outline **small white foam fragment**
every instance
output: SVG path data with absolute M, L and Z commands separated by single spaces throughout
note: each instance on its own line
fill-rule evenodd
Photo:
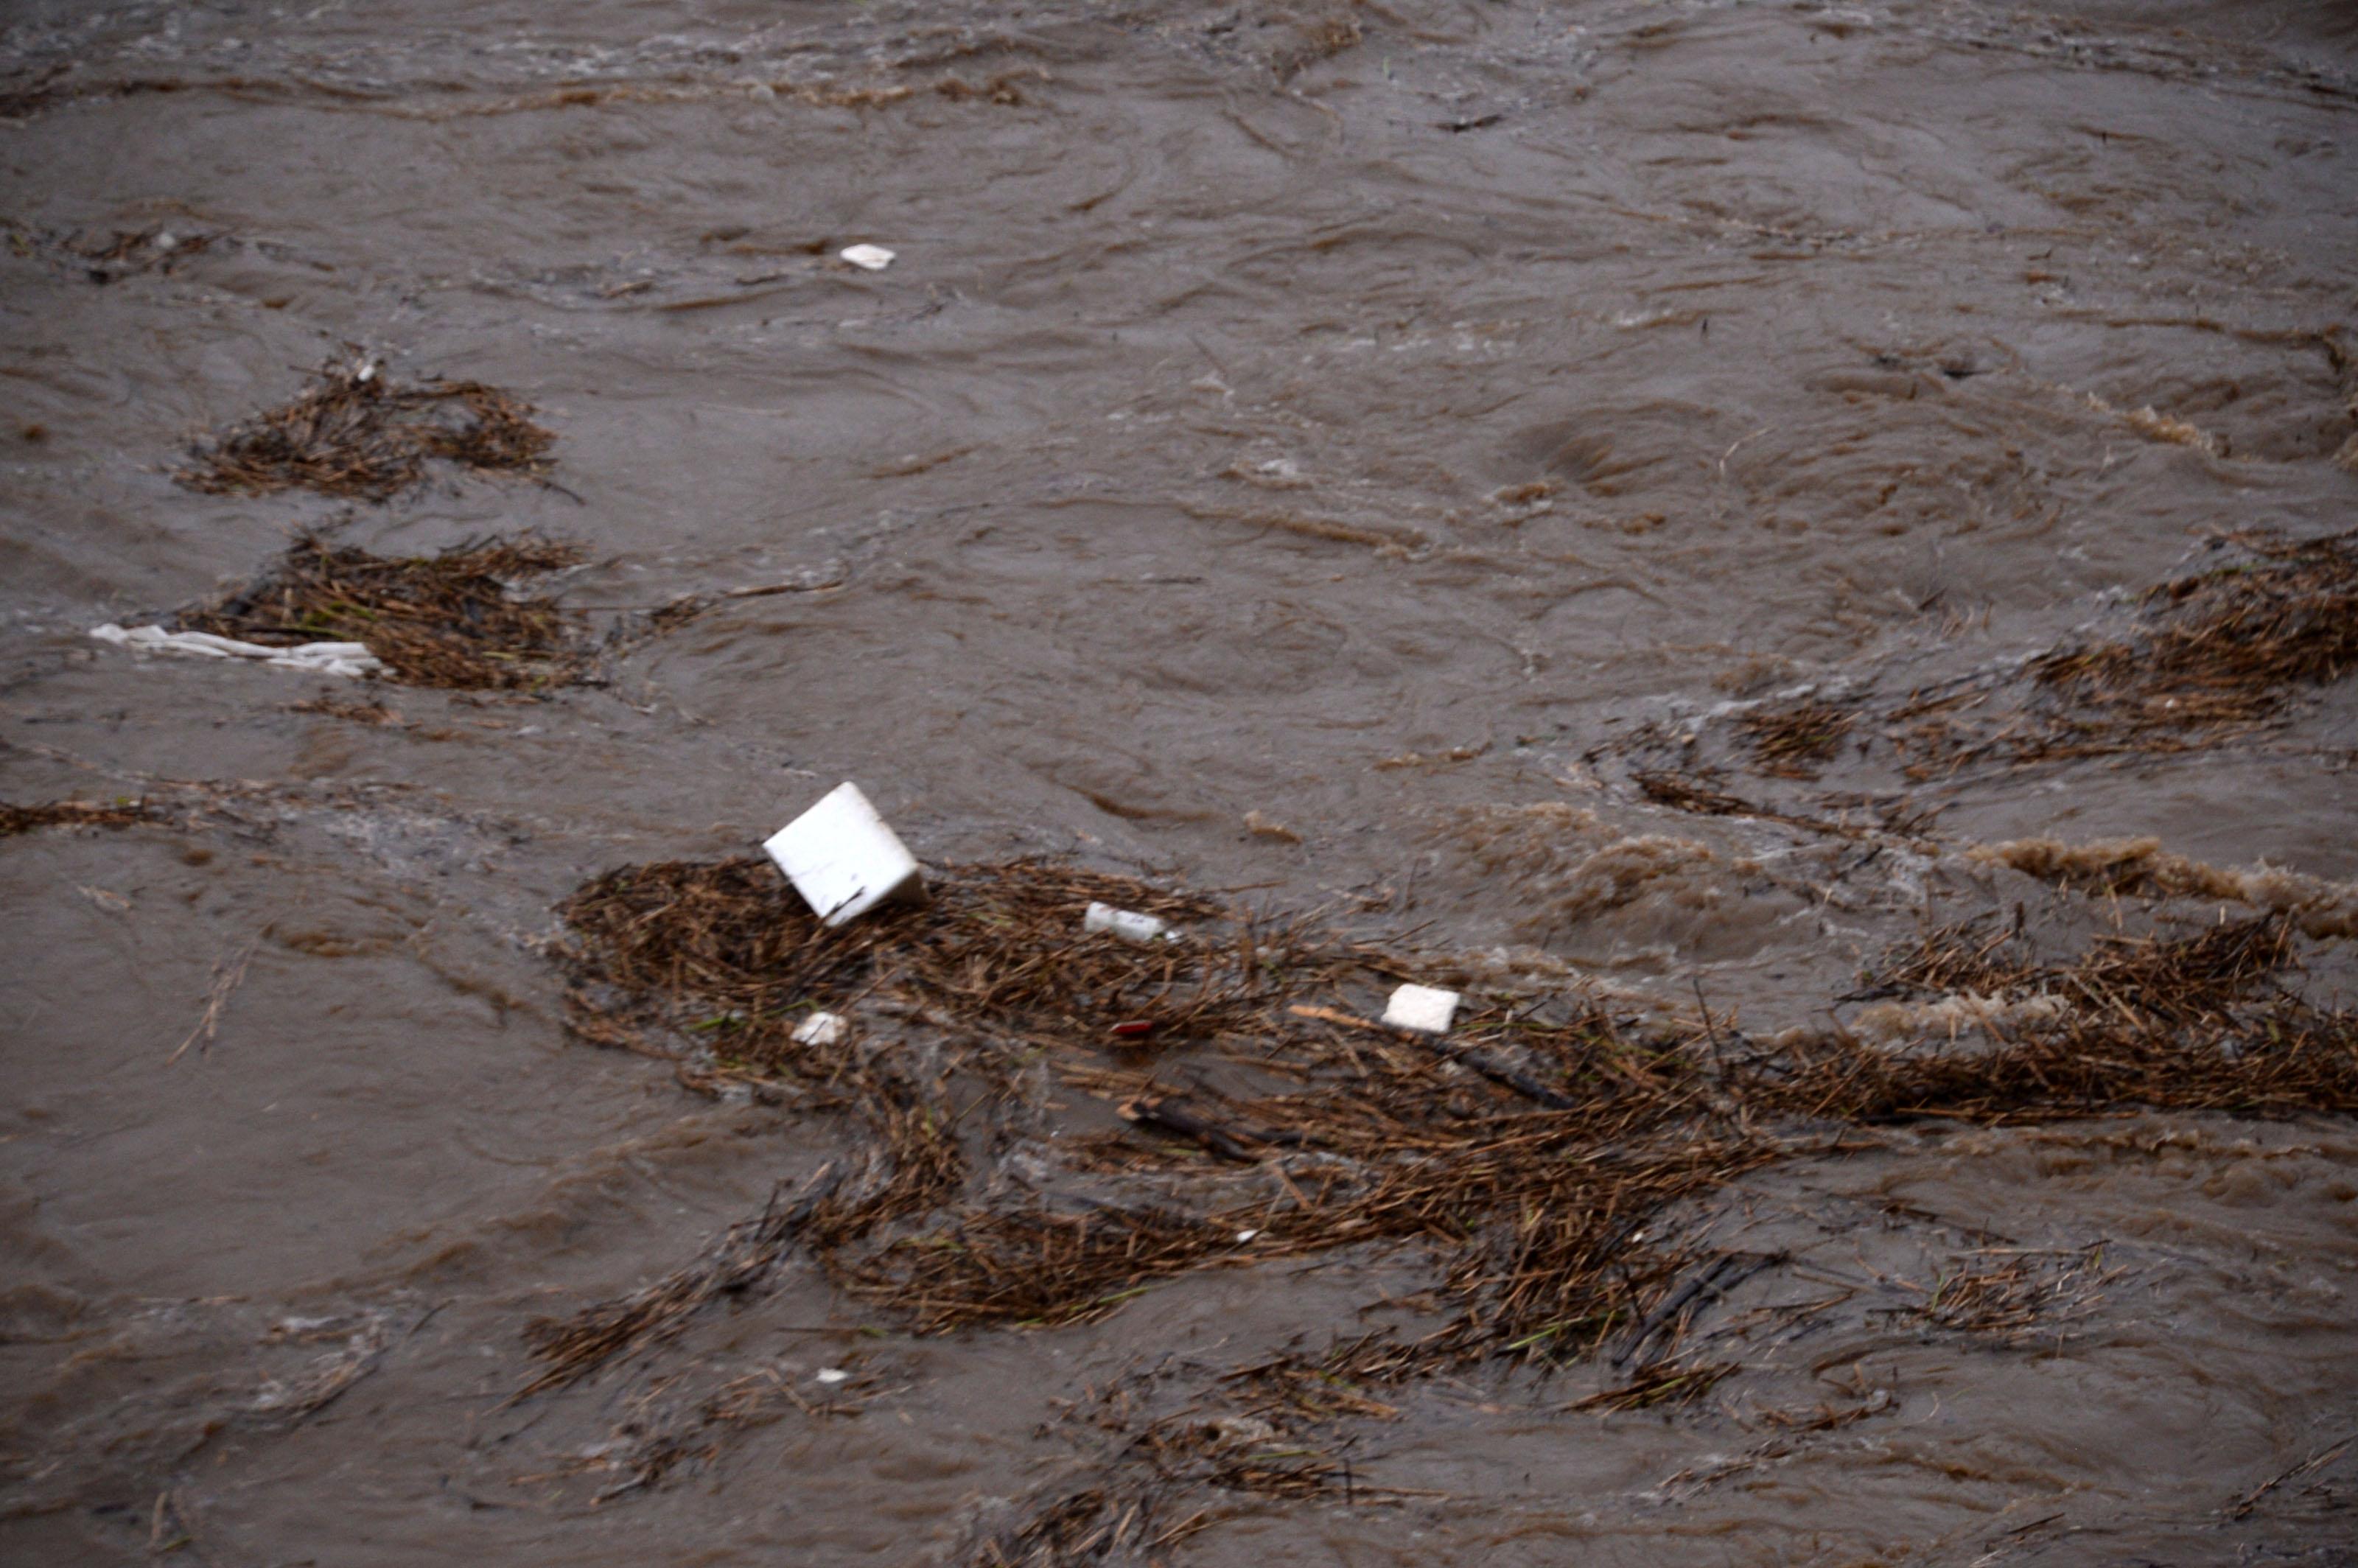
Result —
M 159 626 L 124 627 L 113 622 L 92 628 L 90 633 L 94 639 L 147 653 L 167 653 L 214 658 L 245 658 L 284 668 L 356 678 L 383 672 L 386 667 L 362 643 L 317 642 L 279 648 L 198 632 L 172 632 Z
M 1407 983 L 1394 989 L 1381 1021 L 1389 1026 L 1437 1035 L 1448 1033 L 1460 1000 L 1458 992 Z
M 1249 1243 L 1257 1238 L 1261 1232 L 1257 1229 L 1245 1229 L 1236 1233 L 1235 1241 L 1239 1244 Z
M 851 1374 L 844 1369 L 833 1368 L 825 1368 L 817 1370 L 814 1375 L 817 1380 L 826 1385 L 837 1385 L 848 1380 Z
M 1145 944 L 1161 939 L 1173 939 L 1177 935 L 1166 922 L 1142 913 L 1126 910 L 1099 902 L 1091 902 L 1085 914 L 1083 926 L 1086 935 L 1109 934 L 1128 942 Z
M 880 271 L 889 266 L 895 258 L 895 253 L 889 249 L 870 243 L 859 243 L 845 248 L 838 253 L 841 259 L 864 270 Z
M 923 896 L 923 869 L 856 785 L 847 781 L 769 838 L 763 847 L 815 913 L 829 926 L 841 925 L 888 901 L 903 896 Z
M 795 1044 L 825 1047 L 838 1044 L 846 1028 L 845 1021 L 838 1015 L 823 1011 L 814 1012 L 794 1030 L 792 1037 Z

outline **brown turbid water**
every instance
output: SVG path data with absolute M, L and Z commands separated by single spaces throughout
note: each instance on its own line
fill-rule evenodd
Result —
M 748 1086 L 662 1031 L 634 1054 L 568 1032 L 557 905 L 618 866 L 740 856 L 828 787 L 857 779 L 930 864 L 1044 857 L 1327 922 L 1472 990 L 1589 996 L 1704 1051 L 1828 1037 L 1974 1054 L 2102 998 L 1906 993 L 1873 982 L 1894 946 L 1982 915 L 2049 961 L 2278 914 L 2289 946 L 2268 983 L 2327 1016 L 2345 1003 L 2358 863 L 2358 690 L 2327 644 L 2358 602 L 2327 544 L 2298 676 L 2224 676 L 2225 716 L 2146 689 L 2174 580 L 2191 616 L 2285 550 L 2358 525 L 2358 5 L 2331 0 L 12 0 L 0 34 L 0 799 L 145 805 L 147 820 L 42 823 L 0 839 L 0 1557 L 13 1563 L 1577 1564 L 2358 1563 L 2358 1132 L 2333 1105 L 1878 1119 L 1648 1217 L 1697 1269 L 1738 1256 L 1680 1306 L 1678 1356 L 1733 1369 L 1693 1400 L 1608 1410 L 1626 1321 L 1593 1354 L 1487 1353 L 1371 1382 L 1301 1433 L 1217 1412 L 1233 1370 L 1449 1319 L 1439 1243 L 1409 1238 L 1146 1279 L 1079 1323 L 925 1332 L 923 1303 L 858 1292 L 793 1245 L 661 1341 L 545 1393 L 530 1328 L 672 1277 L 857 1141 L 857 1126 L 792 1086 Z M 529 584 L 617 637 L 592 684 L 451 690 L 111 647 L 91 627 L 155 622 L 254 577 L 303 532 L 386 557 L 535 531 L 581 552 Z M 190 445 L 363 360 L 398 385 L 481 382 L 555 436 L 541 470 L 476 472 L 429 452 L 412 484 L 347 496 L 189 483 Z M 1057 1140 L 1122 1130 L 1080 1078 L 1042 1090 L 1018 1136 L 974 1145 L 966 1201 L 1058 1185 Z M 1157 1472 L 1120 1401 L 1290 1466 L 1284 1487 Z M 1276 1144 L 1219 1167 L 1288 1217 L 1324 1154 Z M 2110 705 L 2040 657 L 2115 643 Z M 927 1060 L 946 1024 L 875 1016 L 877 1047 Z M 1043 1523 L 1095 1490 L 1106 1552 Z M 1164 1083 L 1217 1065 L 1201 1040 L 1155 1057 Z

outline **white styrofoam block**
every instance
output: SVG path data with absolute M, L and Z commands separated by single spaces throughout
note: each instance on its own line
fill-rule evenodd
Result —
M 884 247 L 867 243 L 859 243 L 845 248 L 838 253 L 842 260 L 865 270 L 880 271 L 890 265 L 895 258 L 895 253 Z
M 1407 983 L 1394 989 L 1381 1021 L 1389 1026 L 1438 1035 L 1447 1033 L 1461 998 L 1457 992 Z
M 1092 902 L 1086 911 L 1083 925 L 1085 934 L 1109 934 L 1131 943 L 1144 944 L 1174 935 L 1170 926 L 1160 919 L 1141 913 L 1121 909 L 1100 902 Z
M 923 868 L 854 784 L 844 783 L 766 841 L 763 847 L 817 914 L 828 925 L 841 925 L 895 896 L 923 891 Z
M 822 1011 L 814 1012 L 794 1030 L 791 1039 L 796 1044 L 825 1047 L 838 1044 L 844 1033 L 845 1022 L 840 1016 Z

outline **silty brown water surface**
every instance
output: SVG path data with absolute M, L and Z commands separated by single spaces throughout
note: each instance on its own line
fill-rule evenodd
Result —
M 1762 1038 L 1861 1015 L 1860 968 L 1929 925 L 1992 911 L 2065 949 L 2115 927 L 2201 929 L 2223 905 L 2090 896 L 1969 854 L 1978 844 L 2146 836 L 2194 860 L 2348 883 L 2358 708 L 2342 682 L 2222 744 L 2059 758 L 1901 752 L 1901 697 L 2008 671 L 2215 556 L 2231 529 L 2320 537 L 2351 526 L 2358 11 L 2344 4 L 2068 0 L 2043 13 L 1967 0 L 1038 5 L 15 5 L 5 27 L 0 792 L 10 801 L 151 799 L 169 820 L 0 841 L 6 912 L 0 1541 L 12 1562 L 964 1563 L 1051 1500 L 1120 1475 L 1119 1441 L 1071 1414 L 1117 1385 L 1191 1390 L 1279 1351 L 1416 1322 L 1433 1266 L 1412 1246 L 1164 1281 L 1087 1326 L 924 1336 L 796 1260 L 669 1346 L 535 1400 L 525 1325 L 657 1281 L 848 1144 L 844 1126 L 776 1098 L 690 1093 L 672 1065 L 568 1037 L 550 910 L 584 880 L 624 862 L 737 855 L 840 778 L 857 778 L 930 861 L 1048 854 L 1354 922 L 1354 930 Z M 1742 1368 L 1693 1405 L 1614 1414 L 1568 1407 L 1621 1379 L 1604 1362 L 1485 1364 L 1383 1391 L 1397 1415 L 1336 1428 L 1352 1478 L 1295 1498 L 1200 1488 L 1209 1526 L 1161 1550 L 1180 1564 L 2352 1561 L 2358 1140 L 2344 1120 L 2147 1113 L 2029 1128 L 1881 1128 L 1847 1153 L 1771 1168 L 1662 1223 L 1784 1262 L 1703 1306 L 1689 1333 Z M 262 569 L 301 526 L 387 555 L 532 527 L 586 546 L 565 600 L 610 621 L 692 594 L 759 588 L 618 657 L 610 684 L 519 700 L 351 684 L 102 646 L 89 626 L 151 620 Z M 557 438 L 552 486 L 452 471 L 383 504 L 199 492 L 174 481 L 189 438 L 285 400 L 350 343 L 404 378 L 480 379 L 530 401 Z M 2026 1333 L 1950 1330 L 1911 1312 L 1943 1278 L 2023 1260 L 2079 1282 Z M 802 1395 L 632 1487 L 633 1444 L 742 1379 Z M 1832 742 L 1758 748 L 1744 721 L 1807 698 L 1863 715 Z M 1650 796 L 1664 769 L 1848 836 Z M 2325 1003 L 2347 989 L 2346 941 L 2322 930 L 2286 983 Z M 878 274 L 834 259 L 861 241 L 898 253 Z

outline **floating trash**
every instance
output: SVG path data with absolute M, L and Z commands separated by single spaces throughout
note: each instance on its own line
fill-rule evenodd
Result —
M 791 1037 L 795 1044 L 821 1047 L 831 1046 L 840 1042 L 847 1027 L 845 1020 L 832 1012 L 816 1011 L 795 1029 Z
M 154 625 L 126 628 L 114 622 L 93 627 L 89 634 L 98 640 L 147 653 L 166 653 L 205 657 L 253 660 L 305 673 L 334 675 L 356 678 L 384 673 L 388 667 L 362 643 L 355 642 L 308 642 L 287 646 L 270 646 L 200 632 L 178 632 Z
M 1393 990 L 1381 1021 L 1389 1026 L 1435 1035 L 1445 1034 L 1449 1030 L 1461 998 L 1457 992 L 1407 983 Z
M 825 925 L 838 927 L 886 902 L 905 896 L 923 896 L 923 869 L 856 785 L 847 781 L 763 844 L 764 849 Z
M 1168 923 L 1151 915 L 1093 901 L 1085 911 L 1083 931 L 1089 935 L 1108 934 L 1127 941 L 1142 944 L 1176 938 L 1177 933 Z

